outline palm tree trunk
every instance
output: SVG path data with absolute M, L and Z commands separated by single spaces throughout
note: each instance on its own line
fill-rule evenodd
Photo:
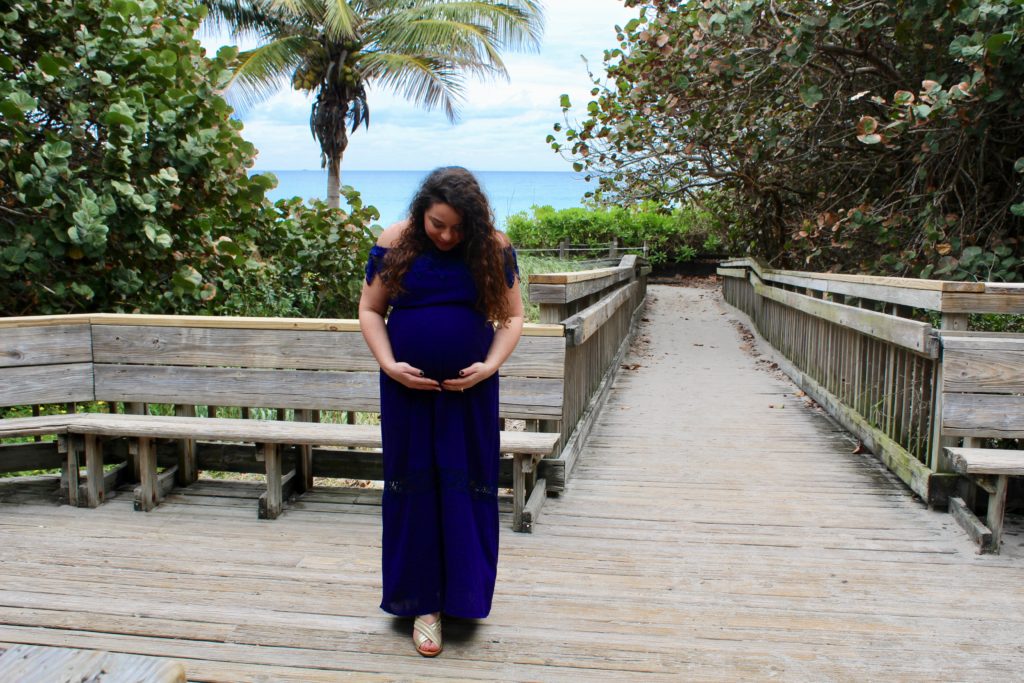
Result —
M 340 192 L 341 180 L 340 175 L 341 157 L 339 156 L 328 160 L 328 176 L 327 203 L 329 208 L 340 209 Z

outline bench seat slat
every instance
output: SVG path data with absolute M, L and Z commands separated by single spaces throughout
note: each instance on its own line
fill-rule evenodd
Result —
M 66 432 L 69 419 L 73 416 L 65 415 L 44 416 L 2 419 L 0 423 L 0 438 L 6 438 L 56 434 Z
M 80 434 L 181 439 L 186 438 L 250 442 L 379 448 L 381 444 L 380 428 L 376 426 L 280 421 L 264 421 L 227 418 L 194 418 L 186 417 L 82 413 L 64 417 L 69 432 Z M 558 433 L 501 431 L 500 452 L 545 455 L 551 453 L 559 437 Z
M 946 451 L 949 457 L 950 465 L 954 471 L 963 474 L 1019 475 L 1024 475 L 1024 451 L 1016 450 L 947 447 Z

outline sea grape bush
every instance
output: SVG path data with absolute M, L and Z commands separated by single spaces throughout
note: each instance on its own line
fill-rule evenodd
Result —
M 548 141 L 580 171 L 599 179 L 598 201 L 624 205 L 653 201 L 668 208 L 685 204 L 695 192 L 718 187 L 736 198 L 738 229 L 748 250 L 780 266 L 950 278 L 1019 281 L 1023 274 L 1024 185 L 1024 4 L 1018 0 L 903 0 L 849 3 L 820 0 L 626 0 L 640 15 L 618 30 L 619 45 L 605 52 L 605 69 L 581 115 L 564 96 L 565 123 L 558 123 Z
M 684 262 L 699 256 L 723 254 L 729 238 L 727 226 L 719 214 L 703 205 L 691 204 L 673 211 L 658 211 L 654 206 L 638 209 L 627 209 L 620 207 L 554 209 L 550 206 L 534 207 L 530 213 L 522 212 L 511 215 L 507 221 L 507 235 L 516 246 L 526 248 L 553 248 L 566 239 L 574 245 L 607 245 L 614 237 L 621 246 L 637 247 L 647 243 L 649 260 L 654 264 Z
M 346 190 L 356 209 L 347 213 L 291 201 L 271 205 L 264 195 L 277 181 L 269 175 L 248 176 L 257 150 L 240 136 L 241 125 L 219 93 L 228 80 L 232 48 L 208 58 L 193 36 L 205 12 L 194 5 L 163 0 L 76 2 L 69 0 L 38 0 L 4 5 L 0 35 L 0 281 L 0 314 L 12 315 L 99 311 L 335 315 L 354 313 L 352 288 L 371 238 L 366 225 L 377 217 L 374 209 L 361 206 L 354 190 Z

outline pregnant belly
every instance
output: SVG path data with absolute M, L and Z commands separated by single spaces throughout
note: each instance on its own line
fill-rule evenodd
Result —
M 439 305 L 414 308 L 399 308 L 392 310 L 387 323 L 389 337 L 396 360 L 408 363 L 423 371 L 427 377 L 440 380 L 457 377 L 460 370 L 485 359 L 493 338 L 493 328 L 480 313 L 465 305 Z

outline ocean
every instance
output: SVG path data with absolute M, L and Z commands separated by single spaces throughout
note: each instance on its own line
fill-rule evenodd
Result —
M 594 184 L 586 182 L 581 175 L 571 172 L 536 172 L 482 171 L 474 173 L 482 184 L 494 210 L 497 227 L 503 230 L 507 216 L 537 206 L 549 205 L 557 209 L 579 206 L 585 192 L 594 188 Z M 342 168 L 342 183 L 353 187 L 360 192 L 364 203 L 374 205 L 380 211 L 380 225 L 387 226 L 405 217 L 411 198 L 428 171 L 350 171 Z M 273 173 L 278 179 L 278 186 L 266 194 L 273 200 L 298 196 L 304 199 L 326 199 L 326 171 L 256 171 Z

